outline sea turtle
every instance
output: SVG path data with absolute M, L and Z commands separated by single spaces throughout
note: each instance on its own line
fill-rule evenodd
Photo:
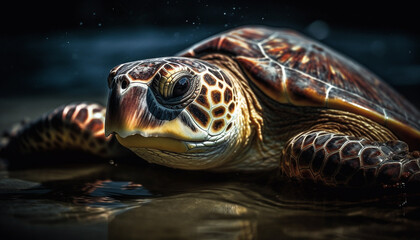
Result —
M 111 70 L 108 79 L 109 94 L 107 109 L 95 104 L 83 103 L 64 106 L 25 126 L 10 137 L 1 154 L 9 159 L 38 152 L 65 149 L 78 149 L 107 158 L 121 158 L 134 153 L 146 161 L 174 168 L 223 172 L 234 171 L 257 171 L 279 169 L 284 176 L 299 180 L 304 179 L 334 186 L 349 186 L 396 185 L 402 183 L 420 181 L 419 152 L 408 149 L 420 149 L 420 112 L 379 78 L 360 65 L 319 43 L 293 31 L 256 26 L 238 28 L 216 35 L 197 44 L 175 56 L 142 60 L 121 64 Z

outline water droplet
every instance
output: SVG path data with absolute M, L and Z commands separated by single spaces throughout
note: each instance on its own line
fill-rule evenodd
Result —
M 262 17 L 261 19 L 263 22 L 264 18 L 264 17 Z
M 224 27 L 228 27 L 228 24 L 224 24 Z
M 224 12 L 223 15 L 226 15 L 226 12 Z
M 80 22 L 79 25 L 82 26 L 83 24 L 83 22 Z
M 112 166 L 114 164 L 114 160 L 110 159 L 112 160 L 109 160 L 109 162 Z
M 188 20 L 184 21 L 188 23 Z
M 96 12 L 93 12 L 93 16 L 97 15 L 96 14 Z
M 101 27 L 102 25 L 102 23 L 98 23 L 98 26 Z

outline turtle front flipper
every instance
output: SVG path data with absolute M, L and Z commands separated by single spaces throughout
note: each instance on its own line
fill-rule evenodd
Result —
M 29 161 L 33 164 L 33 159 L 41 160 L 60 159 L 73 158 L 82 158 L 86 157 L 95 158 L 112 158 L 128 156 L 132 155 L 131 152 L 120 145 L 113 135 L 105 137 L 104 130 L 105 108 L 97 104 L 84 103 L 72 104 L 60 107 L 34 121 L 21 125 L 18 130 L 7 133 L 3 136 L 2 147 L 0 144 L 0 157 L 9 160 L 11 165 L 25 163 Z
M 404 183 L 416 183 L 420 182 L 420 155 L 418 151 L 410 152 L 407 144 L 401 141 L 396 140 L 385 142 L 376 142 L 361 138 L 328 132 L 322 131 L 313 131 L 298 135 L 288 142 L 287 147 L 283 150 L 281 168 L 283 173 L 293 178 L 303 180 L 311 180 L 334 186 L 338 185 L 359 187 L 362 186 L 394 186 Z

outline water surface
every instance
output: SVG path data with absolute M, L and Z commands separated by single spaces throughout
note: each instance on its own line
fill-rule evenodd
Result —
M 133 164 L 129 163 L 102 163 L 62 164 L 12 171 L 2 170 L 0 176 L 0 224 L 2 235 L 12 238 L 79 239 L 105 238 L 116 239 L 325 239 L 393 239 L 397 238 L 416 239 L 420 231 L 419 195 L 407 194 L 403 189 L 389 192 L 384 195 L 354 190 L 338 190 L 287 182 L 280 183 L 265 177 L 272 173 L 252 175 L 238 174 L 215 174 L 179 171 L 142 163 Z

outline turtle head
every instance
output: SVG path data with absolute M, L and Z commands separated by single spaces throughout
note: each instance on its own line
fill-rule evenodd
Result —
M 106 117 L 106 135 L 114 133 L 121 144 L 130 149 L 147 161 L 176 168 L 191 169 L 204 169 L 217 168 L 232 155 L 231 147 L 235 145 L 235 135 L 237 135 L 239 122 L 239 112 L 235 87 L 231 77 L 221 69 L 202 60 L 178 57 L 159 58 L 126 63 L 112 69 L 108 78 L 109 94 Z

